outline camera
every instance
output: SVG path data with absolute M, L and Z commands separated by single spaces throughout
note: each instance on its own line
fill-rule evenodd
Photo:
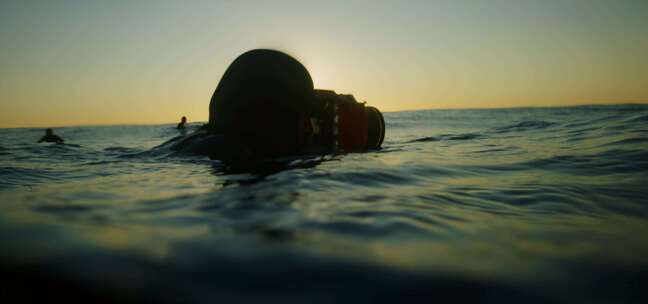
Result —
M 331 90 L 314 90 L 316 107 L 311 115 L 312 133 L 312 145 L 325 148 L 334 153 L 362 152 L 380 148 L 384 139 L 385 129 L 383 114 L 376 107 L 369 107 L 364 103 L 357 102 L 353 95 L 338 94 Z
M 385 129 L 384 119 L 379 110 L 359 102 L 351 95 L 338 94 L 333 91 L 314 89 L 312 78 L 304 66 L 290 55 L 274 50 L 259 49 L 249 51 L 236 58 L 224 73 L 210 101 L 209 133 L 222 135 L 230 151 L 235 151 L 236 157 L 264 159 L 296 155 L 362 152 L 380 148 L 384 139 Z

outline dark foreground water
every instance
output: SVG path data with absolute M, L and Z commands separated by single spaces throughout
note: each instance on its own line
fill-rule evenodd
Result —
M 386 114 L 387 132 L 383 151 L 308 159 L 291 163 L 286 170 L 263 170 L 259 173 L 232 174 L 225 172 L 222 163 L 202 157 L 174 153 L 160 144 L 180 134 L 170 125 L 60 128 L 54 131 L 66 139 L 66 145 L 35 144 L 43 129 L 0 129 L 0 266 L 3 294 L 24 300 L 187 302 L 396 302 L 414 299 L 425 302 L 458 301 L 527 303 L 531 302 L 646 303 L 648 272 L 648 106 L 627 105 L 542 109 L 464 110 L 413 111 Z

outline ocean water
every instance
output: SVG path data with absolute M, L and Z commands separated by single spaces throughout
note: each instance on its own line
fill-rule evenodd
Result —
M 317 303 L 398 302 L 403 300 L 526 303 L 646 303 L 645 285 L 648 280 L 648 105 L 476 110 L 437 110 L 385 113 L 387 132 L 382 150 L 367 153 L 306 157 L 279 167 L 248 172 L 228 172 L 222 163 L 204 157 L 173 152 L 164 143 L 180 134 L 173 125 L 68 127 L 54 129 L 67 144 L 37 144 L 43 129 L 0 129 L 0 266 L 5 292 L 24 301 L 51 300 L 125 302 L 248 302 Z

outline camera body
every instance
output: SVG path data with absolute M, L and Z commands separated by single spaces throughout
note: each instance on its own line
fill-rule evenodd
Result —
M 385 129 L 383 116 L 375 107 L 368 107 L 363 103 L 357 102 L 353 95 L 338 94 L 331 90 L 323 90 L 315 89 L 315 107 L 310 117 L 312 129 L 311 134 L 311 144 L 325 149 L 334 153 L 340 153 L 363 152 L 368 150 L 379 149 L 384 139 Z

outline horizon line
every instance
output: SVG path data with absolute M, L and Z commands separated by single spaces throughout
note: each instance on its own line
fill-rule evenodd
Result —
M 451 107 L 443 108 L 445 107 L 433 108 L 418 108 L 408 109 L 393 111 L 380 111 L 386 113 L 409 112 L 415 111 L 436 110 L 484 110 L 507 109 L 514 109 L 537 108 L 572 108 L 577 107 L 600 106 L 620 106 L 643 105 L 648 105 L 648 101 L 641 101 L 639 102 L 631 102 L 609 103 L 583 103 L 563 105 L 543 105 L 535 106 L 531 105 L 509 106 L 501 107 L 503 106 L 495 106 L 491 107 L 487 106 L 478 107 L 480 106 L 472 107 L 457 107 L 455 108 Z
M 582 104 L 560 105 L 538 106 L 528 106 L 490 107 L 486 106 L 480 107 L 434 108 L 424 108 L 406 109 L 394 111 L 380 111 L 386 113 L 415 112 L 413 111 L 448 110 L 482 110 L 527 109 L 550 108 L 572 108 L 594 106 L 635 106 L 639 105 L 644 106 L 648 106 L 648 101 L 643 102 L 604 103 L 606 104 L 592 103 Z M 124 126 L 146 126 L 175 124 L 178 122 L 150 123 L 129 123 L 108 123 L 84 124 L 58 125 L 38 126 L 40 125 L 5 127 L 0 127 L 0 129 L 15 129 L 56 128 L 88 127 Z M 206 123 L 209 121 L 195 121 L 188 124 L 199 123 Z

